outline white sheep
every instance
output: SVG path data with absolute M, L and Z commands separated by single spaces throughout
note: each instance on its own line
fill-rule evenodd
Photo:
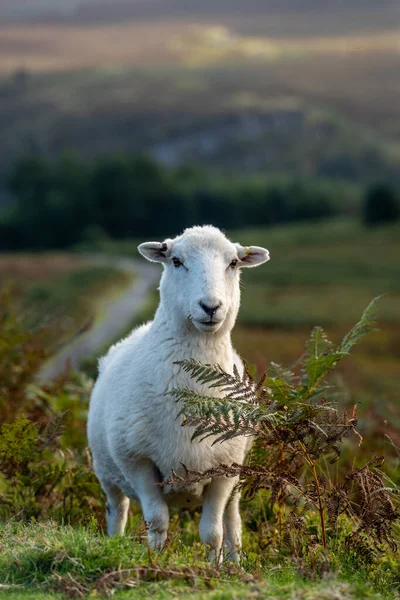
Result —
M 236 479 L 223 477 L 192 486 L 184 493 L 158 487 L 154 484 L 166 478 L 173 472 L 182 473 L 182 464 L 192 470 L 204 470 L 220 464 L 243 463 L 251 443 L 248 437 L 240 437 L 212 446 L 212 438 L 191 442 L 192 428 L 181 425 L 181 419 L 177 419 L 179 407 L 168 393 L 175 387 L 191 386 L 202 392 L 211 390 L 193 382 L 175 361 L 192 358 L 209 363 L 217 363 L 225 370 L 232 373 L 234 364 L 242 372 L 242 361 L 231 345 L 231 332 L 237 316 L 240 302 L 240 267 L 254 267 L 270 259 L 267 249 L 254 246 L 246 247 L 230 242 L 220 230 L 210 225 L 186 229 L 182 235 L 162 242 L 147 242 L 139 246 L 140 253 L 150 261 L 164 263 L 160 286 L 160 302 L 153 321 L 134 330 L 129 336 L 112 347 L 99 364 L 99 375 L 91 398 L 88 421 L 88 436 L 95 472 L 107 496 L 107 518 L 108 534 L 122 534 L 125 528 L 130 497 L 140 500 L 151 547 L 160 548 L 166 540 L 169 518 L 168 505 L 192 507 L 203 504 L 199 536 L 211 548 L 210 557 L 220 557 L 223 537 L 230 559 L 238 561 L 241 542 L 241 521 L 239 511 L 239 492 L 228 502 L 236 483 Z

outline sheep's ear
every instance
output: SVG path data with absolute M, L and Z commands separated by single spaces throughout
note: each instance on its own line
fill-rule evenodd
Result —
M 146 242 L 139 245 L 138 248 L 139 252 L 149 261 L 154 262 L 166 263 L 170 255 L 171 248 L 170 241 L 171 240 L 167 240 L 163 242 Z
M 239 260 L 240 260 L 239 265 L 241 267 L 254 267 L 266 262 L 270 259 L 269 251 L 264 248 L 256 246 L 245 247 L 240 245 L 241 244 L 236 244 Z

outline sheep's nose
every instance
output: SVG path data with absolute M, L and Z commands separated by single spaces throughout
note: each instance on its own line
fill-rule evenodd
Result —
M 212 317 L 217 311 L 220 308 L 221 304 L 220 302 L 219 304 L 212 306 L 210 306 L 200 301 L 200 305 L 201 307 L 206 313 L 207 314 Z

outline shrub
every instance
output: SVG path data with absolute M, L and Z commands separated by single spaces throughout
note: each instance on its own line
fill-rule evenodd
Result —
M 196 222 L 213 224 L 223 228 L 234 228 L 247 225 L 270 225 L 297 220 L 318 219 L 347 211 L 349 204 L 354 206 L 354 190 L 348 186 L 328 182 L 305 178 L 301 179 L 285 176 L 255 176 L 223 178 L 214 173 L 179 168 L 168 170 L 149 158 L 138 156 L 115 156 L 104 157 L 89 164 L 73 156 L 65 156 L 53 161 L 30 157 L 21 160 L 10 175 L 8 188 L 13 200 L 4 214 L 0 214 L 0 245 L 1 249 L 33 248 L 38 249 L 64 247 L 87 241 L 101 242 L 109 236 L 113 238 L 126 238 L 138 236 L 161 236 L 182 230 Z
M 31 403 L 29 407 L 26 406 L 26 387 L 49 355 L 46 349 L 46 331 L 44 327 L 31 328 L 28 324 L 28 319 L 18 311 L 12 289 L 8 288 L 0 290 L 0 412 L 3 421 L 9 421 L 19 414 L 23 407 L 30 415 L 35 416 L 36 409 L 35 402 Z
M 367 191 L 364 201 L 363 208 L 363 219 L 365 223 L 370 226 L 373 226 L 393 221 L 400 217 L 400 205 L 394 189 L 384 184 L 380 184 L 372 187 Z
M 48 355 L 45 327 L 29 327 L 27 319 L 20 315 L 15 307 L 11 290 L 3 290 L 0 295 L 0 483 L 0 520 L 7 520 L 12 517 L 24 521 L 34 518 L 55 518 L 60 521 L 74 523 L 81 522 L 97 513 L 101 523 L 103 518 L 102 501 L 102 492 L 91 467 L 90 457 L 86 449 L 86 435 L 85 426 L 87 406 L 92 383 L 84 375 L 70 374 L 43 386 L 34 384 L 34 377 Z

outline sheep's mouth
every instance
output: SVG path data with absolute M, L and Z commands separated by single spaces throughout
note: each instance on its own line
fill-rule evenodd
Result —
M 222 323 L 222 320 L 211 320 L 213 319 L 207 320 L 197 320 L 192 319 L 194 320 L 192 321 L 196 327 L 202 331 L 213 331 L 219 328 L 219 327 Z

